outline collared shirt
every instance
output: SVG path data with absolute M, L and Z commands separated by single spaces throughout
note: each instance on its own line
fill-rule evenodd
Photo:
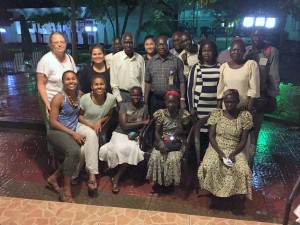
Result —
M 189 72 L 192 66 L 199 62 L 198 57 L 198 52 L 196 53 L 191 53 L 185 50 L 183 50 L 178 57 L 182 60 L 182 55 L 185 53 L 187 53 L 187 61 L 188 65 L 185 65 L 184 63 L 184 76 L 185 74 L 186 78 L 188 78 Z
M 179 53 L 174 49 L 176 48 L 173 48 L 169 50 L 169 52 L 178 57 L 179 57 L 180 53 Z
M 117 53 L 112 56 L 111 65 L 111 85 L 113 94 L 119 103 L 122 99 L 120 93 L 120 89 L 128 91 L 134 86 L 138 86 L 142 88 L 144 94 L 145 71 L 145 63 L 143 57 L 137 53 L 134 52 L 133 57 L 129 58 L 124 51 L 122 51 Z
M 183 74 L 183 62 L 177 57 L 170 53 L 169 54 L 164 60 L 158 54 L 153 57 L 147 62 L 146 69 L 145 82 L 150 83 L 151 83 L 151 91 L 156 92 L 161 92 L 163 93 L 171 89 L 179 90 L 180 88 L 180 84 L 185 82 L 185 78 Z M 173 77 L 173 85 L 169 85 L 169 77 L 171 73 Z
M 279 85 L 280 81 L 279 68 L 279 54 L 276 48 L 272 47 L 270 48 L 270 52 L 268 56 L 266 53 L 266 48 L 256 51 L 253 50 L 253 45 L 251 45 L 246 47 L 246 51 L 245 56 L 246 59 L 250 59 L 256 61 L 259 67 L 260 79 L 260 89 L 261 95 L 265 94 L 268 96 L 272 97 L 276 97 L 279 93 Z M 260 96 L 263 97 L 265 96 Z
M 110 65 L 111 64 L 111 60 L 112 60 L 113 53 L 112 53 L 105 55 L 105 61 L 108 62 L 106 63 Z

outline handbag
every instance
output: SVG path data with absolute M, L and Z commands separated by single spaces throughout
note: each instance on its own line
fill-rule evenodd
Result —
M 181 140 L 175 140 L 177 141 L 166 142 L 165 140 L 165 144 L 168 152 L 176 151 L 180 151 L 181 147 Z
M 176 151 L 180 151 L 182 142 L 180 138 L 176 137 L 173 135 L 169 135 L 165 137 L 164 136 L 163 140 L 167 149 L 168 152 Z M 157 141 L 155 144 L 155 148 L 158 149 L 159 149 Z

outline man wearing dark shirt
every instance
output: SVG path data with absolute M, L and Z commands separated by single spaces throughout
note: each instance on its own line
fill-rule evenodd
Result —
M 264 118 L 264 113 L 270 113 L 276 109 L 276 96 L 279 95 L 279 85 L 280 81 L 279 68 L 279 54 L 276 48 L 272 46 L 264 41 L 265 34 L 265 30 L 262 28 L 256 28 L 251 32 L 252 45 L 246 47 L 245 58 L 256 61 L 259 66 L 260 78 L 260 96 L 257 100 L 256 98 L 255 111 L 253 115 L 254 129 L 250 133 L 251 144 L 249 152 L 249 164 L 252 166 L 254 154 L 255 154 L 257 141 L 260 128 Z
M 145 85 L 145 104 L 148 104 L 149 110 L 151 115 L 157 110 L 166 107 L 163 97 L 167 90 L 178 90 L 181 94 L 180 105 L 181 109 L 186 107 L 185 100 L 186 89 L 185 84 L 185 78 L 183 74 L 183 63 L 180 59 L 169 52 L 169 50 L 166 36 L 159 36 L 156 41 L 156 46 L 158 54 L 151 58 L 148 62 L 146 66 Z

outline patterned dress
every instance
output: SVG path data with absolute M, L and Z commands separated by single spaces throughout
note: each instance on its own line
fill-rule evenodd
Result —
M 228 197 L 233 195 L 244 194 L 250 199 L 252 199 L 252 190 L 251 192 L 252 176 L 249 166 L 244 153 L 242 152 L 235 156 L 236 161 L 233 167 L 227 167 L 219 158 L 217 153 L 210 144 L 207 150 L 202 163 L 199 168 L 198 172 L 198 176 L 201 188 L 208 190 L 210 192 L 216 196 L 221 197 Z M 224 116 L 222 109 L 215 109 L 212 113 L 208 121 L 208 125 L 216 125 L 216 141 L 219 147 L 227 157 L 234 151 L 240 141 L 240 138 L 243 130 L 248 130 L 253 126 L 252 115 L 247 111 L 241 111 L 237 119 L 229 119 Z
M 197 62 L 192 68 L 189 75 L 187 93 L 188 98 L 189 106 L 196 108 L 197 112 L 197 118 L 200 119 L 204 117 L 209 115 L 212 110 L 216 108 L 217 104 L 217 87 L 219 79 L 220 73 L 220 64 L 218 63 L 214 65 L 208 66 L 210 65 L 201 65 Z M 208 127 L 207 125 L 201 128 L 201 132 L 208 132 Z
M 154 148 L 152 152 L 149 160 L 148 165 L 147 179 L 158 184 L 168 186 L 172 184 L 178 185 L 180 183 L 181 173 L 181 159 L 186 149 L 186 144 L 182 143 L 180 151 L 174 151 L 170 152 L 166 155 L 162 155 L 159 150 Z M 174 118 L 170 118 L 166 116 L 167 109 L 160 109 L 153 114 L 156 124 L 162 126 L 162 137 L 164 137 L 173 134 L 177 135 L 183 133 L 183 124 L 188 124 L 190 118 L 189 113 L 185 110 L 180 110 L 178 116 Z

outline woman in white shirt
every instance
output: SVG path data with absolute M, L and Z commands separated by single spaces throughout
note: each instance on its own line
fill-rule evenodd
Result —
M 74 71 L 76 74 L 77 70 L 73 58 L 69 55 L 65 53 L 67 44 L 65 38 L 62 33 L 58 32 L 53 32 L 49 38 L 49 46 L 51 51 L 44 55 L 38 63 L 36 72 L 37 74 L 37 85 L 40 99 L 40 105 L 42 109 L 43 116 L 46 127 L 49 128 L 49 111 L 51 110 L 50 103 L 55 94 L 62 91 L 63 86 L 62 81 L 62 75 L 65 71 L 70 70 Z
M 242 58 L 245 53 L 245 43 L 241 40 L 236 40 L 232 42 L 230 52 L 231 61 L 226 63 L 222 64 L 220 68 L 220 77 L 217 89 L 218 106 L 221 107 L 222 99 L 225 91 L 229 89 L 237 89 L 240 95 L 240 100 L 239 107 L 246 109 L 250 111 L 252 110 L 255 99 L 260 96 L 260 87 L 259 70 L 258 66 L 256 62 L 252 60 L 247 61 Z

